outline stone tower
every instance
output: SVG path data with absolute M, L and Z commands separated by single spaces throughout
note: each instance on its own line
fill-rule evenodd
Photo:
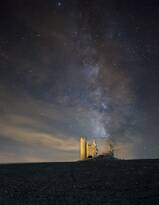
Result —
M 86 150 L 86 146 L 87 142 L 86 144 L 86 138 L 84 137 L 80 137 L 80 158 L 81 160 L 85 160 L 87 155 Z

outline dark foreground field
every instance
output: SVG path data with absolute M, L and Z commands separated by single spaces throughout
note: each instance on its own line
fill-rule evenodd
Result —
M 135 205 L 159 205 L 159 160 L 133 160 L 129 161 L 107 160 L 87 161 L 70 163 L 52 163 L 28 164 L 0 165 L 0 205 L 23 205 L 21 204 L 30 205 L 41 205 L 48 204 L 57 205 L 55 204 L 64 205 L 92 204 L 104 205 L 111 204 L 124 205 L 130 204 Z

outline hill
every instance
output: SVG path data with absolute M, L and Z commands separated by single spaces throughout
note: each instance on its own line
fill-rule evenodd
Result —
M 106 160 L 93 160 L 73 162 L 51 163 L 14 164 L 0 165 L 0 205 L 42 205 L 46 204 L 73 205 L 83 205 L 88 204 L 92 205 L 96 204 L 101 205 L 110 205 L 117 204 L 126 205 L 130 204 L 135 205 L 155 205 L 159 204 L 159 160 Z

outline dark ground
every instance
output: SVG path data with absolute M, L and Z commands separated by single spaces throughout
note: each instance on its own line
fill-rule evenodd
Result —
M 136 205 L 159 205 L 159 160 L 132 160 L 128 161 L 120 160 L 91 160 L 89 161 L 66 163 L 50 163 L 26 164 L 0 165 L 0 205 L 23 205 L 21 204 L 29 205 L 45 205 L 49 204 L 70 205 L 88 204 L 109 205 L 115 204 L 120 205 L 125 205 L 129 204 Z

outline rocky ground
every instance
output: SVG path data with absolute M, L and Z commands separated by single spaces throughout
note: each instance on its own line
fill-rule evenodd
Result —
M 0 165 L 0 205 L 50 205 L 48 204 L 57 205 L 83 205 L 87 204 L 94 205 L 115 205 L 113 204 L 122 205 L 159 205 L 159 160 L 132 160 L 128 161 L 120 160 L 107 160 L 103 159 L 101 160 L 92 160 L 80 162 L 64 163 L 50 163 L 26 164 Z

